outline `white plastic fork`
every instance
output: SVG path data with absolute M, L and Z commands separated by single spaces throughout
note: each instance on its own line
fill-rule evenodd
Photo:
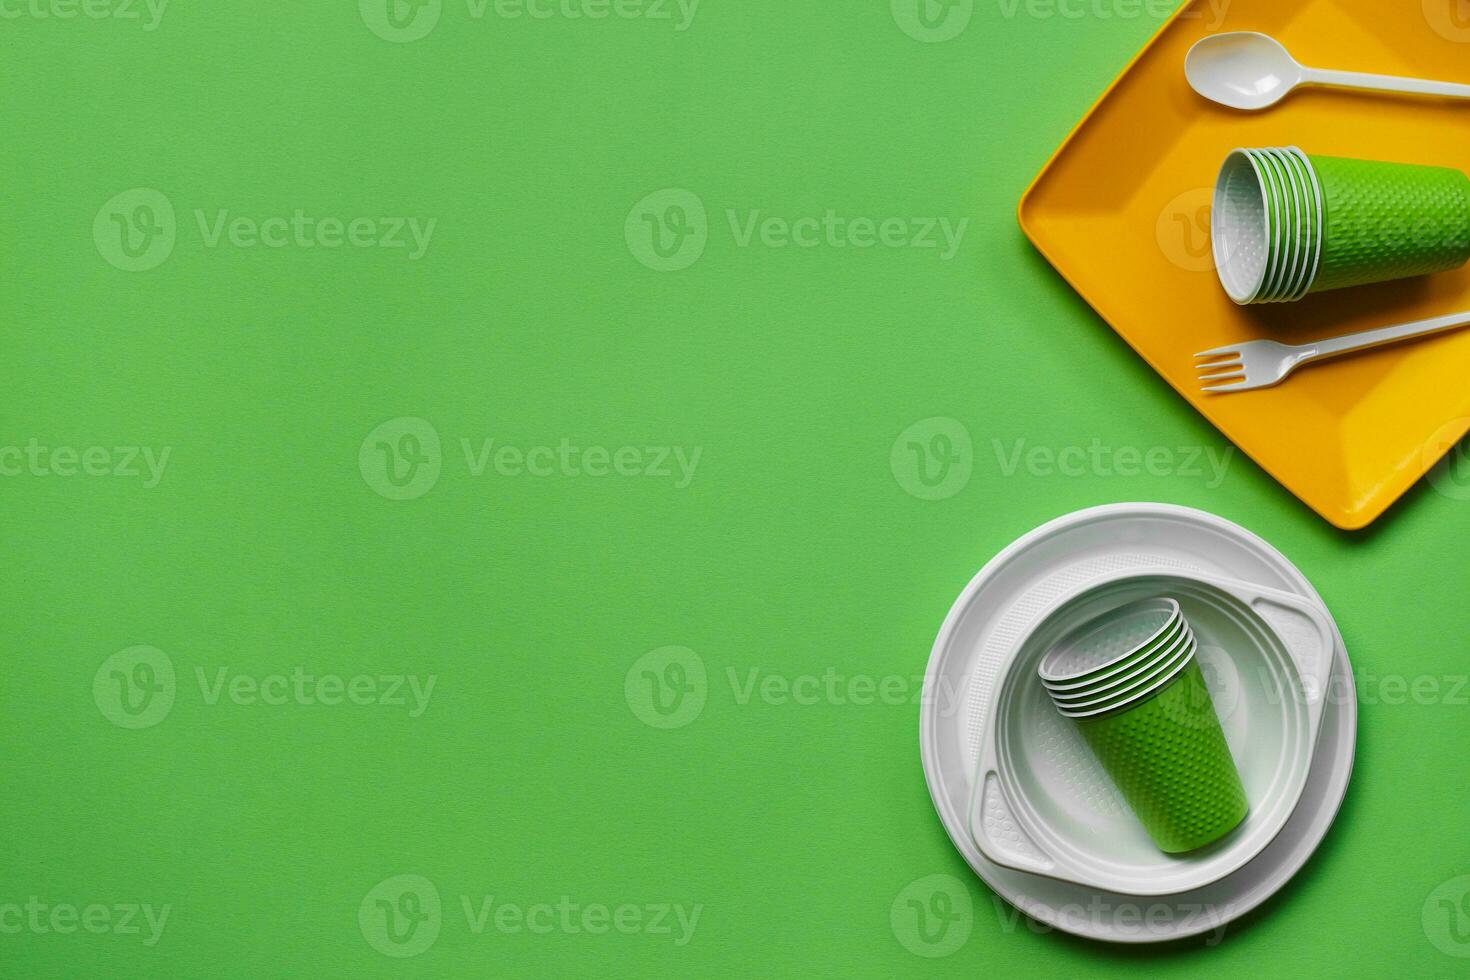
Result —
M 1361 332 L 1301 345 L 1289 345 L 1270 340 L 1253 340 L 1196 353 L 1199 382 L 1232 382 L 1202 386 L 1204 392 L 1223 393 L 1271 387 L 1284 380 L 1299 367 L 1319 360 L 1470 326 L 1470 312 L 1462 312 L 1435 318 Z

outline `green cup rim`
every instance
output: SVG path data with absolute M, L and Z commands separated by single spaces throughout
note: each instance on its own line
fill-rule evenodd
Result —
M 1315 265 L 1319 257 L 1319 229 L 1322 207 L 1319 191 L 1306 170 L 1295 147 L 1277 147 L 1272 150 L 1284 163 L 1288 174 L 1298 193 L 1298 239 L 1300 250 L 1297 270 L 1290 292 L 1282 298 L 1285 302 L 1297 301 L 1307 294 L 1315 273 Z
M 1166 675 L 1156 678 L 1150 687 L 1136 692 L 1135 696 L 1119 702 L 1098 707 L 1082 712 L 1058 707 L 1059 713 L 1076 721 L 1084 723 L 1099 720 L 1131 710 L 1151 700 L 1171 687 L 1197 658 L 1197 642 L 1191 644 L 1188 655 L 1174 663 Z
M 1246 148 L 1238 147 L 1230 152 L 1222 163 L 1216 179 L 1212 203 L 1211 238 L 1217 276 L 1228 297 L 1239 306 L 1256 303 L 1267 278 L 1271 237 L 1271 210 L 1266 205 L 1264 188 L 1259 169 Z M 1247 168 L 1261 207 L 1252 210 L 1253 217 L 1259 221 L 1259 241 L 1261 245 L 1262 265 L 1258 277 L 1246 278 L 1241 263 L 1241 238 L 1246 221 L 1225 222 L 1224 215 L 1242 218 L 1244 213 L 1230 206 L 1233 199 L 1230 190 L 1236 180 L 1245 180 Z
M 1274 256 L 1276 263 L 1275 275 L 1257 297 L 1256 303 L 1282 302 L 1290 298 L 1298 287 L 1298 274 L 1303 251 L 1301 226 L 1305 209 L 1298 188 L 1283 160 L 1279 147 L 1260 147 L 1246 150 L 1247 154 L 1265 170 L 1270 180 L 1266 193 L 1267 206 L 1272 208 L 1279 234 L 1273 242 Z
M 1310 293 L 1320 272 L 1323 255 L 1325 249 L 1326 203 L 1320 182 L 1310 158 L 1299 146 L 1289 146 L 1287 150 L 1308 182 L 1311 199 L 1315 206 L 1315 219 L 1312 240 L 1312 258 L 1298 293 L 1294 298 L 1301 299 Z
M 1089 619 L 1070 630 L 1053 643 L 1041 659 L 1036 671 L 1043 683 L 1066 684 L 1086 682 L 1131 658 L 1145 648 L 1153 646 L 1163 638 L 1175 621 L 1183 617 L 1178 601 L 1163 595 L 1125 603 Z M 1064 648 L 1080 642 L 1109 625 L 1109 621 L 1125 616 L 1156 611 L 1166 614 L 1162 622 L 1144 639 L 1127 651 L 1081 671 L 1058 673 L 1055 668 L 1056 659 Z M 1161 607 L 1153 610 L 1147 607 Z
M 1118 709 L 1147 699 L 1156 692 L 1155 688 L 1166 686 L 1197 653 L 1198 646 L 1196 638 L 1191 634 L 1184 637 L 1164 656 L 1117 689 L 1085 701 L 1060 702 L 1054 696 L 1053 701 L 1060 713 L 1069 717 L 1088 717 L 1095 713 Z
M 1192 637 L 1183 637 L 1157 658 L 1107 689 L 1086 692 L 1070 697 L 1053 696 L 1053 701 L 1063 712 L 1103 706 L 1107 703 L 1128 697 L 1143 689 L 1178 663 L 1180 658 L 1186 655 L 1192 644 Z
M 1267 249 L 1267 266 L 1262 282 L 1248 302 L 1253 304 L 1272 301 L 1282 272 L 1281 244 L 1284 233 L 1282 215 L 1279 205 L 1280 199 L 1274 173 L 1256 149 L 1245 149 L 1244 153 L 1254 172 L 1261 188 L 1262 204 L 1265 214 Z
M 1275 171 L 1283 190 L 1280 211 L 1283 217 L 1283 264 L 1285 271 L 1272 298 L 1273 301 L 1285 301 L 1294 296 L 1299 286 L 1305 252 L 1304 239 L 1306 232 L 1306 205 L 1304 191 L 1290 167 L 1285 152 L 1277 147 L 1268 147 L 1260 150 Z
M 1151 642 L 1145 643 L 1124 658 L 1076 680 L 1065 682 L 1054 682 L 1042 677 L 1042 684 L 1050 694 L 1071 697 L 1099 686 L 1112 683 L 1120 673 L 1131 673 L 1145 662 L 1154 659 L 1164 650 L 1172 647 L 1188 626 L 1182 614 L 1173 618 L 1166 627 L 1164 632 Z

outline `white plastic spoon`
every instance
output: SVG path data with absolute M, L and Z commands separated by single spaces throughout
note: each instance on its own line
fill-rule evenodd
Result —
M 1314 85 L 1397 92 L 1463 99 L 1470 99 L 1470 85 L 1380 75 L 1309 68 L 1299 64 L 1281 44 L 1270 36 L 1255 32 L 1231 32 L 1206 37 L 1195 44 L 1187 54 L 1185 65 L 1186 76 L 1192 88 L 1203 97 L 1232 108 L 1243 110 L 1261 110 L 1274 105 L 1299 86 Z

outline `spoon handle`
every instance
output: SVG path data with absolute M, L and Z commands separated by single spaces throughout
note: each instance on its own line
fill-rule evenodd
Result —
M 1372 90 L 1399 92 L 1470 100 L 1470 85 L 1385 75 L 1318 69 L 1307 69 L 1304 74 L 1304 81 L 1309 84 Z

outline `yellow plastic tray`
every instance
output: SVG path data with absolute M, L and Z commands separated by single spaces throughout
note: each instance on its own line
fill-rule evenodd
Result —
M 1200 393 L 1192 353 L 1243 339 L 1270 338 L 1293 343 L 1470 309 L 1470 272 L 1463 270 L 1421 279 L 1321 294 L 1291 305 L 1241 308 L 1228 301 L 1215 276 L 1209 242 L 1210 189 L 1222 159 L 1235 146 L 1299 145 L 1309 153 L 1470 168 L 1470 106 L 1445 101 L 1306 89 L 1265 113 L 1240 113 L 1210 104 L 1190 90 L 1182 72 L 1185 53 L 1206 32 L 1253 29 L 1274 35 L 1308 65 L 1470 82 L 1470 18 L 1461 15 L 1462 0 L 1428 0 L 1391 4 L 1378 0 L 1231 0 L 1222 24 L 1213 3 L 1201 0 L 1184 7 L 1133 60 L 1048 162 L 1019 203 L 1019 221 L 1031 241 L 1087 301 L 1149 364 L 1215 426 L 1305 503 L 1339 528 L 1358 529 L 1374 521 L 1470 430 L 1470 331 L 1393 347 L 1304 368 L 1278 388 L 1226 395 Z

